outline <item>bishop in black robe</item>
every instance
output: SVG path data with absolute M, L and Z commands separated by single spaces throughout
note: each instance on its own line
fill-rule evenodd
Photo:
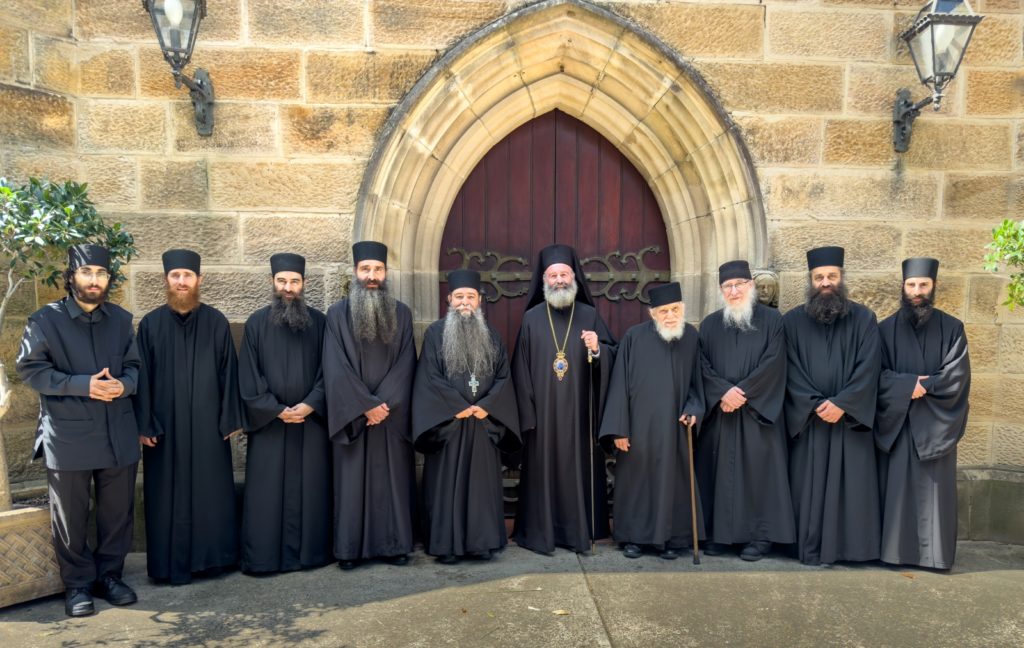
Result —
M 719 267 L 720 286 L 726 306 L 703 319 L 700 328 L 704 389 L 708 409 L 696 450 L 698 478 L 710 540 L 720 545 L 745 544 L 741 558 L 752 561 L 760 559 L 773 543 L 794 543 L 794 521 L 787 469 L 788 449 L 782 414 L 786 384 L 786 344 L 780 312 L 759 302 L 747 261 L 731 261 Z
M 806 564 L 829 564 L 839 561 L 863 561 L 879 559 L 881 519 L 873 431 L 880 364 L 880 344 L 876 317 L 870 309 L 847 299 L 842 275 L 843 249 L 836 246 L 808 251 L 811 286 L 807 303 L 789 310 L 784 317 L 788 359 L 785 416 L 790 442 L 790 480 L 797 531 L 796 548 L 799 559 Z
M 411 396 L 416 360 L 410 309 L 389 295 L 385 284 L 387 247 L 375 242 L 358 242 L 352 247 L 356 268 L 350 295 L 328 309 L 323 358 L 323 366 L 328 415 L 328 432 L 333 444 L 334 470 L 334 554 L 343 570 L 353 568 L 359 560 L 377 557 L 387 558 L 396 564 L 405 564 L 414 544 L 415 468 L 410 426 Z
M 552 553 L 557 545 L 577 552 L 590 551 L 593 540 L 608 537 L 607 491 L 603 452 L 596 444 L 597 428 L 616 347 L 615 340 L 595 308 L 574 249 L 555 244 L 542 250 L 534 273 L 527 306 L 515 346 L 512 368 L 524 446 L 513 537 L 519 545 L 540 553 Z M 545 296 L 544 285 L 548 285 L 549 296 Z M 556 301 L 559 306 L 551 306 L 549 299 Z
M 486 559 L 507 544 L 504 510 L 501 453 L 518 450 L 521 445 L 518 427 L 518 414 L 507 354 L 499 336 L 484 320 L 480 303 L 480 274 L 470 270 L 455 270 L 448 277 L 450 312 L 426 329 L 416 375 L 413 396 L 413 435 L 416 449 L 425 455 L 422 486 L 425 518 L 425 550 L 448 564 L 466 555 Z
M 965 432 L 971 376 L 967 342 L 962 322 L 933 306 L 938 260 L 914 257 L 903 262 L 904 283 L 901 309 L 880 323 L 882 362 L 875 435 L 879 453 L 879 475 L 883 510 L 881 560 L 895 564 L 910 564 L 939 569 L 952 569 L 955 557 L 957 530 L 956 447 Z
M 326 320 L 323 313 L 306 305 L 303 296 L 305 261 L 300 255 L 281 253 L 270 257 L 274 292 L 273 303 L 257 311 L 246 321 L 239 358 L 239 387 L 244 406 L 243 419 L 248 441 L 242 524 L 241 568 L 252 573 L 286 571 L 321 566 L 333 560 L 331 444 L 327 434 L 326 409 L 321 361 Z
M 703 418 L 705 413 L 698 331 L 686 322 L 679 283 L 671 283 L 650 290 L 652 320 L 631 327 L 619 343 L 600 429 L 600 438 L 608 445 L 613 441 L 617 449 L 613 514 L 614 540 L 624 544 L 627 557 L 637 557 L 640 546 L 655 548 L 666 560 L 678 557 L 679 551 L 693 544 L 690 477 L 690 461 L 686 423 L 696 426 Z M 670 322 L 654 319 L 670 308 L 677 308 Z M 698 518 L 698 538 L 704 538 L 703 522 Z
M 154 579 L 179 584 L 191 582 L 192 573 L 217 571 L 238 564 L 238 530 L 231 451 L 229 436 L 241 429 L 241 410 L 238 389 L 237 358 L 227 319 L 217 310 L 198 301 L 201 281 L 199 254 L 185 250 L 171 250 L 163 254 L 168 303 L 143 316 L 138 329 L 138 342 L 142 362 L 136 408 L 143 445 L 144 487 L 148 574 Z

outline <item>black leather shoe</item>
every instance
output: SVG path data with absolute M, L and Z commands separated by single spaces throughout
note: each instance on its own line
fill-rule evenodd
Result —
M 409 560 L 407 554 L 400 554 L 402 555 L 390 556 L 383 559 L 391 565 L 400 566 L 404 566 L 408 564 Z
M 661 552 L 660 557 L 666 560 L 674 560 L 680 557 L 680 550 L 673 548 L 666 548 Z
M 622 550 L 625 557 L 632 559 L 640 558 L 642 555 L 642 551 L 641 547 L 632 543 L 628 543 L 624 545 Z
M 337 563 L 339 568 L 346 571 L 355 569 L 358 565 L 357 561 L 353 560 L 341 560 Z
M 68 616 L 75 617 L 92 616 L 95 612 L 94 602 L 88 588 L 68 588 L 65 592 L 65 611 Z
M 453 565 L 459 563 L 459 557 L 451 554 L 437 557 L 437 562 L 444 565 Z
M 472 558 L 483 561 L 488 561 L 492 559 L 493 555 L 492 550 L 483 550 L 485 551 L 473 552 L 471 555 Z
M 752 541 L 745 546 L 740 555 L 740 559 L 747 561 L 757 561 L 770 551 L 771 545 L 772 543 L 768 541 Z
M 710 556 L 717 556 L 725 554 L 729 547 L 723 544 L 714 542 L 708 542 L 701 547 L 704 554 Z
M 106 600 L 111 604 L 117 606 L 130 605 L 138 601 L 136 593 L 118 577 L 111 574 L 103 575 L 94 585 L 93 593 L 97 596 Z

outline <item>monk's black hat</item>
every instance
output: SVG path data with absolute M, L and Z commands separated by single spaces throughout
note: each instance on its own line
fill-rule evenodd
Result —
M 719 268 L 719 285 L 731 279 L 744 279 L 751 280 L 752 276 L 748 262 L 744 260 L 733 260 L 722 264 Z
M 937 259 L 925 257 L 916 257 L 905 259 L 902 263 L 902 267 L 903 279 L 927 277 L 936 280 L 939 266 L 939 262 Z
M 552 265 L 559 263 L 573 267 L 575 256 L 573 248 L 563 244 L 554 244 L 543 248 L 540 252 L 540 260 L 541 264 L 539 269 L 542 274 Z
M 682 301 L 681 285 L 677 282 L 670 283 L 649 289 L 650 304 L 650 308 L 656 308 L 668 304 L 676 303 Z
M 185 249 L 172 249 L 164 252 L 162 256 L 162 261 L 165 275 L 175 269 L 185 269 L 190 270 L 199 275 L 201 258 L 199 254 L 193 251 Z
M 280 272 L 296 272 L 304 277 L 305 269 L 305 259 L 300 255 L 292 253 L 277 253 L 271 256 L 270 261 L 273 276 Z
M 480 292 L 481 282 L 480 274 L 476 271 L 467 269 L 456 269 L 448 273 L 448 289 L 449 293 L 461 288 L 470 288 Z
M 79 244 L 73 246 L 68 249 L 68 265 L 71 270 L 76 270 L 81 267 L 90 265 L 93 266 L 99 266 L 109 271 L 110 269 L 110 255 L 109 250 L 105 247 L 93 244 Z
M 845 253 L 844 248 L 837 246 L 828 246 L 811 249 L 807 253 L 808 270 L 812 270 L 818 267 L 831 266 L 843 267 Z
M 353 263 L 357 265 L 361 262 L 369 260 L 379 261 L 387 265 L 387 258 L 388 250 L 387 246 L 382 243 L 374 241 L 360 241 L 352 245 Z

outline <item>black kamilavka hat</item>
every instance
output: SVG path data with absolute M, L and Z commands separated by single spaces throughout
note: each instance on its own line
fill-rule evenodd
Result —
M 449 293 L 461 288 L 470 288 L 480 292 L 481 280 L 480 274 L 476 271 L 467 269 L 457 269 L 449 272 L 447 281 Z
M 682 301 L 681 285 L 677 282 L 670 283 L 649 289 L 650 304 L 650 308 L 656 308 L 665 305 L 680 302 Z
M 827 266 L 836 266 L 842 268 L 844 264 L 844 259 L 845 253 L 844 248 L 837 246 L 827 246 L 813 249 L 807 252 L 808 270 L 812 270 L 818 267 Z
M 352 245 L 353 263 L 357 264 L 363 261 L 372 260 L 379 261 L 387 265 L 387 258 L 388 250 L 387 246 L 382 243 L 374 241 L 360 241 Z
M 292 253 L 277 253 L 271 256 L 270 260 L 272 275 L 285 271 L 298 273 L 304 277 L 305 269 L 305 260 L 302 256 Z
M 198 275 L 200 272 L 201 258 L 199 254 L 193 251 L 185 249 L 172 249 L 164 252 L 162 256 L 163 267 L 165 275 L 175 269 L 185 269 L 190 270 Z
M 89 265 L 102 267 L 109 271 L 110 269 L 110 255 L 109 250 L 105 247 L 93 244 L 80 244 L 72 246 L 68 250 L 68 265 L 71 270 L 76 270 L 81 267 Z
M 719 285 L 731 279 L 752 279 L 750 268 L 748 262 L 744 260 L 733 260 L 722 264 L 719 268 Z
M 902 272 L 904 280 L 917 277 L 927 277 L 936 280 L 939 267 L 939 262 L 937 259 L 925 257 L 915 257 L 906 259 L 902 263 Z

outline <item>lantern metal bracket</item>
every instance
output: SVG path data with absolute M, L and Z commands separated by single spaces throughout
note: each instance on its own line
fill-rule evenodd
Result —
M 190 78 L 179 71 L 173 72 L 177 89 L 184 85 L 188 88 L 195 114 L 195 122 L 198 134 L 203 137 L 212 135 L 214 123 L 214 92 L 212 82 L 207 71 L 197 67 L 194 78 Z
M 898 91 L 893 110 L 893 143 L 895 151 L 901 153 L 906 152 L 909 148 L 914 120 L 920 115 L 921 109 L 935 102 L 935 96 L 929 96 L 916 103 L 911 100 L 911 94 L 909 89 L 903 88 Z

